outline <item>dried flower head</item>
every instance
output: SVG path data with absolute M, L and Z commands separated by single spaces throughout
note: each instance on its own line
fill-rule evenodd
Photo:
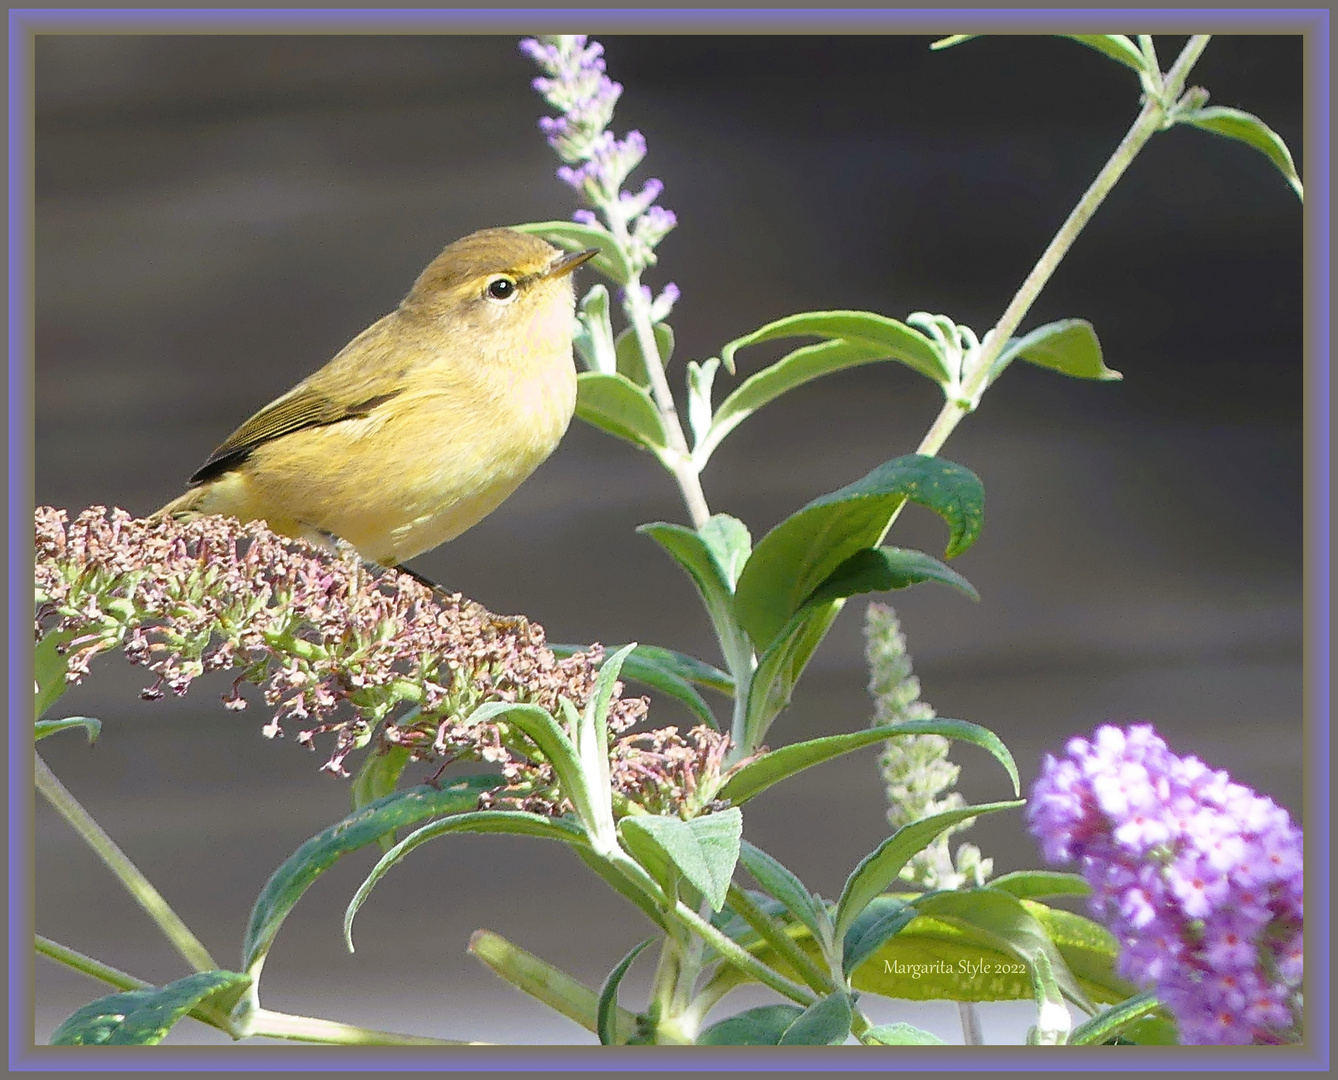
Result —
M 156 676 L 142 696 L 184 695 L 197 675 L 231 668 L 240 672 L 223 701 L 228 708 L 246 708 L 242 683 L 259 684 L 273 713 L 263 732 L 274 738 L 293 720 L 301 724 L 297 741 L 310 746 L 318 735 L 333 736 L 333 748 L 323 768 L 342 775 L 346 756 L 379 735 L 380 747 L 407 747 L 415 760 L 484 760 L 496 767 L 518 791 L 534 792 L 555 809 L 562 804 L 550 769 L 530 743 L 504 722 L 470 724 L 471 711 L 488 701 L 533 703 L 558 715 L 563 696 L 582 708 L 592 693 L 601 654 L 597 648 L 559 660 L 546 646 L 542 628 L 524 620 L 499 617 L 458 594 L 442 596 L 400 573 L 367 566 L 350 548 L 334 552 L 278 536 L 260 523 L 208 516 L 185 522 L 136 520 L 123 510 L 91 507 L 70 524 L 64 511 L 43 506 L 36 511 L 36 637 L 56 641 L 68 684 L 81 681 L 93 656 L 117 648 Z M 623 699 L 617 687 L 607 720 L 612 733 L 624 732 L 646 713 L 645 699 Z

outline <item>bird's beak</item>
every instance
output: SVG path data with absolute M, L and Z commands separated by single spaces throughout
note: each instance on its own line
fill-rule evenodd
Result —
M 599 249 L 592 248 L 566 254 L 555 260 L 543 275 L 546 280 L 553 280 L 569 274 L 584 263 L 600 253 Z

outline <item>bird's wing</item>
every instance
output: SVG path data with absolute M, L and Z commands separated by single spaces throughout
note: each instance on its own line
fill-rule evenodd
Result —
M 254 415 L 233 433 L 190 478 L 190 484 L 204 483 L 235 468 L 258 446 L 298 430 L 337 423 L 344 420 L 366 416 L 374 408 L 399 394 L 403 388 L 398 388 L 350 403 L 338 402 L 308 384 L 301 384 Z

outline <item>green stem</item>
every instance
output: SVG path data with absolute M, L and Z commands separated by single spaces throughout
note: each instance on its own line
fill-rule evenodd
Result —
M 287 1039 L 293 1041 L 340 1045 L 424 1045 L 441 1046 L 486 1045 L 475 1042 L 391 1033 L 317 1018 L 287 1014 L 258 1008 L 250 1014 L 250 1035 Z
M 653 398 L 665 429 L 672 461 L 668 464 L 682 495 L 694 527 L 699 529 L 711 515 L 700 481 L 699 473 L 693 465 L 683 427 L 656 343 L 648 306 L 643 296 L 639 273 L 632 273 L 625 286 L 626 310 L 644 359 Z M 627 252 L 630 247 L 630 236 L 620 207 L 613 203 L 601 206 L 615 240 L 621 250 Z
M 1147 142 L 1163 127 L 1169 109 L 1181 92 L 1189 72 L 1208 43 L 1210 35 L 1192 36 L 1164 81 L 1162 97 L 1147 97 L 1139 114 L 1120 144 L 1061 226 L 997 322 L 984 339 L 959 393 L 946 402 L 916 452 L 934 456 L 963 417 L 972 410 L 990 379 L 993 364 L 1093 214 Z
M 470 938 L 468 951 L 504 980 L 592 1032 L 597 1032 L 597 1014 L 598 994 L 563 971 L 491 931 L 478 930 Z M 637 1033 L 637 1017 L 632 1013 L 618 1006 L 617 1031 L 620 1039 L 625 1042 Z
M 35 934 L 35 950 L 39 954 L 99 981 L 106 983 L 120 990 L 133 990 L 147 988 L 152 985 L 129 974 L 52 940 Z
M 728 905 L 747 922 L 804 980 L 812 989 L 821 994 L 831 993 L 835 988 L 835 984 L 830 976 L 822 971 L 779 924 L 754 903 L 744 890 L 732 884 L 728 893 Z
M 35 754 L 35 786 L 59 813 L 85 840 L 102 861 L 117 877 L 163 932 L 190 966 L 197 972 L 218 970 L 218 966 L 203 946 L 155 888 L 62 784 L 39 755 Z

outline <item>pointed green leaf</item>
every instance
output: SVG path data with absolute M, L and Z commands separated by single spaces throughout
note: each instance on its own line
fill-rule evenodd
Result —
M 896 935 L 918 916 L 917 911 L 907 903 L 893 897 L 883 896 L 872 903 L 854 919 L 842 942 L 842 967 L 844 974 L 848 977 L 889 940 Z
M 704 468 L 714 451 L 737 426 L 762 407 L 788 391 L 824 375 L 865 364 L 896 359 L 883 344 L 859 339 L 849 340 L 839 338 L 799 348 L 748 378 L 726 397 L 714 414 L 710 426 L 699 439 L 693 453 L 694 466 Z
M 1160 1007 L 1160 1003 L 1154 994 L 1147 992 L 1135 995 L 1112 1007 L 1105 1010 L 1074 1028 L 1068 1040 L 1068 1045 L 1101 1045 L 1122 1034 L 1130 1027 L 1142 1020 L 1155 1014 Z
M 1094 1006 L 1067 965 L 1055 942 L 1025 904 L 1012 896 L 986 887 L 969 891 L 932 893 L 912 900 L 913 906 L 924 915 L 971 928 L 990 937 L 997 945 L 1026 963 L 1030 971 L 1035 995 L 1043 996 L 1049 1003 L 1057 1000 L 1058 990 L 1091 1012 Z
M 977 477 L 966 468 L 941 459 L 920 455 L 909 455 L 886 462 L 856 482 L 814 500 L 771 530 L 758 544 L 742 570 L 735 593 L 734 607 L 739 622 L 762 651 L 767 648 L 812 592 L 852 554 L 879 543 L 895 511 L 906 499 L 925 506 L 943 517 L 951 531 L 946 556 L 950 558 L 967 549 L 979 534 L 983 518 L 983 490 Z
M 411 751 L 406 747 L 389 744 L 378 743 L 365 757 L 351 785 L 352 808 L 355 812 L 393 792 L 411 757 Z M 393 844 L 393 837 L 383 836 L 380 842 L 385 850 Z
M 967 579 L 928 554 L 911 549 L 885 546 L 859 550 L 836 568 L 804 603 L 820 604 L 864 593 L 902 589 L 922 582 L 936 582 L 950 586 L 977 602 L 980 596 Z
M 101 730 L 101 721 L 94 718 L 78 716 L 56 720 L 37 721 L 35 725 L 35 741 L 39 741 L 57 732 L 77 728 L 85 728 L 88 741 L 90 745 L 96 742 Z
M 1141 51 L 1127 35 L 1058 35 L 1081 43 L 1142 74 L 1147 70 L 1147 63 Z
M 350 953 L 354 951 L 351 929 L 354 918 L 374 887 L 389 870 L 419 846 L 439 837 L 459 833 L 486 833 L 522 835 L 555 840 L 585 848 L 589 842 L 585 829 L 577 822 L 568 818 L 553 818 L 518 810 L 475 810 L 442 818 L 412 832 L 383 855 L 361 884 L 346 908 L 344 919 L 345 943 Z
M 819 942 L 831 941 L 832 927 L 824 906 L 815 898 L 792 872 L 777 860 L 745 840 L 741 845 L 740 861 L 764 892 L 781 903 L 788 912 L 805 925 Z
M 577 330 L 573 336 L 574 348 L 583 361 L 587 370 L 613 374 L 617 369 L 617 362 L 609 310 L 610 306 L 608 290 L 602 283 L 596 283 L 579 302 L 577 309 Z
M 983 727 L 966 721 L 944 718 L 931 718 L 886 725 L 842 735 L 823 737 L 780 747 L 749 762 L 732 774 L 718 794 L 738 807 L 773 785 L 805 769 L 866 746 L 903 735 L 935 734 L 976 745 L 993 755 L 1007 770 L 1016 794 L 1021 789 L 1017 767 L 1008 749 L 994 733 Z
M 944 1040 L 929 1032 L 904 1022 L 872 1027 L 863 1034 L 862 1042 L 867 1045 L 947 1045 Z
M 101 998 L 80 1008 L 58 1026 L 49 1039 L 50 1045 L 157 1045 L 181 1018 L 206 1001 L 216 1005 L 227 1014 L 252 982 L 248 975 L 217 970 L 195 973 L 167 985 L 122 992 Z
M 728 571 L 717 557 L 712 545 L 696 531 L 686 527 L 664 522 L 654 522 L 637 527 L 637 531 L 652 538 L 669 554 L 688 575 L 696 587 L 710 618 L 724 654 L 733 667 L 750 653 L 746 638 L 735 616 L 733 590 Z M 720 534 L 731 530 L 726 526 L 715 530 L 712 540 L 718 548 Z
M 673 895 L 672 880 L 664 872 L 666 862 L 703 895 L 715 912 L 721 910 L 739 855 L 742 826 L 742 812 L 735 806 L 725 810 L 684 821 L 676 817 L 640 815 L 623 818 L 618 826 L 619 834 L 631 853 Z
M 766 341 L 799 336 L 812 336 L 861 343 L 882 348 L 888 358 L 900 360 L 941 385 L 949 379 L 947 369 L 935 343 L 928 337 L 904 323 L 876 313 L 845 310 L 798 313 L 772 322 L 747 335 L 733 340 L 722 348 L 721 359 L 728 370 L 733 371 L 735 354 L 740 349 Z M 800 383 L 846 364 L 809 373 Z
M 853 1018 L 850 996 L 843 992 L 837 992 L 819 1000 L 805 1010 L 786 1030 L 782 1036 L 779 1045 L 841 1045 L 849 1038 Z
M 991 377 L 992 382 L 1015 359 L 1021 359 L 1037 366 L 1054 370 L 1071 377 L 1109 381 L 1122 379 L 1122 374 L 1105 366 L 1100 345 L 1090 322 L 1078 319 L 1069 319 L 1046 324 L 1019 338 L 1011 339 L 996 359 Z
M 39 719 L 70 686 L 66 679 L 68 665 L 62 649 L 74 637 L 74 630 L 47 632 L 36 644 L 34 653 L 35 705 L 34 717 Z
M 1073 896 L 1085 897 L 1091 894 L 1091 887 L 1080 875 L 1054 871 L 1030 870 L 1014 872 L 994 878 L 989 883 L 991 888 L 1009 893 L 1021 899 L 1034 900 L 1051 897 Z
M 619 373 L 587 371 L 578 374 L 576 412 L 579 418 L 608 433 L 656 453 L 662 452 L 668 444 L 661 418 L 650 396 L 640 387 Z
M 786 1004 L 778 1004 L 753 1008 L 713 1024 L 698 1035 L 696 1045 L 737 1046 L 778 1046 L 785 1031 L 806 1011 L 797 1006 Z
M 616 371 L 643 388 L 649 388 L 650 378 L 643 353 L 634 328 L 628 327 L 615 340 Z M 667 323 L 654 324 L 653 331 L 661 367 L 667 367 L 674 349 L 674 333 Z
M 315 879 L 343 855 L 378 841 L 380 837 L 437 816 L 475 809 L 481 794 L 506 784 L 505 778 L 497 775 L 469 776 L 441 789 L 426 785 L 395 792 L 350 815 L 303 843 L 271 876 L 253 906 L 243 945 L 243 967 L 252 974 L 263 960 L 285 918 Z
M 656 940 L 652 938 L 643 941 L 631 949 L 614 968 L 602 983 L 597 1004 L 597 1033 L 602 1045 L 619 1045 L 617 1029 L 620 1011 L 617 1004 L 617 989 L 637 956 Z
M 712 391 L 715 376 L 720 364 L 719 358 L 710 358 L 703 362 L 689 361 L 687 366 L 688 417 L 695 444 L 700 444 L 709 429 L 713 418 Z
M 732 591 L 735 586 L 752 550 L 752 538 L 747 526 L 740 520 L 728 514 L 716 514 L 709 518 L 698 530 L 698 535 L 714 559 L 724 579 Z
M 1118 942 L 1106 928 L 1086 916 L 1023 898 L 1020 903 L 1029 916 L 1040 926 L 1059 951 L 1068 969 L 1078 981 L 1084 993 L 1095 1002 L 1108 1003 L 1122 1000 L 1136 992 L 1136 987 L 1118 974 L 1116 969 L 1119 953 Z
M 621 674 L 624 679 L 650 687 L 677 700 L 690 710 L 701 723 L 717 729 L 717 722 L 709 707 L 694 687 L 694 683 L 705 686 L 727 695 L 733 695 L 733 681 L 725 672 L 687 655 L 656 646 L 638 645 L 624 662 Z M 564 644 L 547 646 L 559 657 L 570 656 L 577 652 L 588 651 L 588 647 Z
M 788 620 L 758 660 L 748 687 L 744 746 L 752 748 L 760 746 L 772 721 L 789 703 L 793 689 L 810 658 L 841 610 L 841 601 L 824 604 L 806 604 Z
M 948 48 L 976 38 L 983 35 L 960 34 L 948 36 L 937 40 L 931 43 L 930 49 L 935 51 Z
M 927 846 L 944 830 L 966 819 L 1004 810 L 1017 808 L 1025 804 L 1024 799 L 964 807 L 939 813 L 904 826 L 863 859 L 847 880 L 837 907 L 835 926 L 837 937 L 843 938 L 855 919 L 873 899 L 896 880 L 901 869 L 913 855 Z
M 1282 174 L 1300 198 L 1304 196 L 1303 186 L 1290 152 L 1282 138 L 1253 114 L 1229 107 L 1206 106 L 1179 114 L 1177 120 L 1216 134 L 1243 142 L 1264 154 Z
M 565 251 L 574 252 L 593 247 L 600 249 L 600 254 L 591 260 L 590 265 L 620 285 L 626 285 L 633 275 L 615 239 L 606 229 L 598 225 L 588 225 L 566 221 L 548 221 L 511 226 L 515 230 L 539 236 Z

